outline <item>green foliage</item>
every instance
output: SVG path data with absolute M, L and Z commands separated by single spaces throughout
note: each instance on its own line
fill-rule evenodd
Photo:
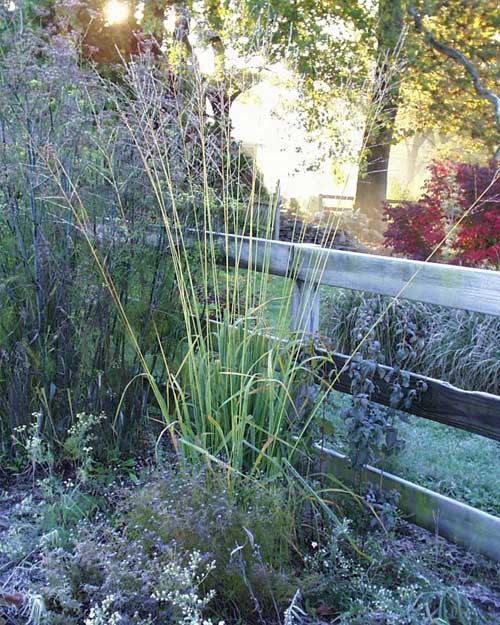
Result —
M 385 457 L 379 456 L 375 464 L 379 468 L 415 483 L 495 515 L 500 516 L 500 486 L 499 481 L 490 477 L 500 471 L 499 443 L 483 437 L 415 416 L 405 415 L 405 419 L 398 422 L 398 435 L 406 442 L 403 448 L 398 454 Z M 336 391 L 330 393 L 329 401 L 325 409 L 323 434 L 333 447 L 343 453 L 349 453 L 350 444 L 347 427 L 342 415 L 350 403 L 350 396 Z
M 416 388 L 411 388 L 409 375 L 404 369 L 405 363 L 415 359 L 423 344 L 418 327 L 409 319 L 404 317 L 404 310 L 392 314 L 399 320 L 392 328 L 391 338 L 394 348 L 390 369 L 384 369 L 384 352 L 377 335 L 380 316 L 386 312 L 380 308 L 380 298 L 370 297 L 361 302 L 356 311 L 355 322 L 351 329 L 351 344 L 356 345 L 353 357 L 349 366 L 352 396 L 351 405 L 344 413 L 344 417 L 348 422 L 348 438 L 350 442 L 350 456 L 353 466 L 358 467 L 374 461 L 379 454 L 392 455 L 399 452 L 405 445 L 394 426 L 397 415 L 396 409 L 409 410 L 413 401 L 426 389 L 426 384 L 422 383 Z M 374 404 L 370 400 L 376 388 L 377 378 L 385 381 L 390 387 L 390 408 L 383 408 Z M 393 303 L 392 308 L 398 307 L 398 303 Z
M 443 133 L 466 134 L 479 144 L 491 150 L 496 143 L 494 116 L 490 103 L 478 97 L 474 90 L 471 77 L 459 64 L 434 50 L 425 42 L 425 38 L 410 28 L 407 47 L 408 53 L 408 72 L 401 89 L 412 113 L 409 132 L 432 127 Z M 460 0 L 446 6 L 438 2 L 417 2 L 413 4 L 424 13 L 424 24 L 437 39 L 460 51 L 473 63 L 486 87 L 494 89 L 498 70 L 496 66 L 497 50 L 495 35 L 498 29 L 498 17 L 496 4 L 490 0 L 481 0 L 472 4 L 464 0 Z
M 317 615 L 347 625 L 355 624 L 362 625 L 429 625 L 439 618 L 455 618 L 457 623 L 482 623 L 487 621 L 466 595 L 455 587 L 452 580 L 448 579 L 429 564 L 436 557 L 435 564 L 444 555 L 440 552 L 432 554 L 425 549 L 417 548 L 413 544 L 408 550 L 404 545 L 404 538 L 399 539 L 393 532 L 388 536 L 371 532 L 365 538 L 363 545 L 364 553 L 370 556 L 370 564 L 366 565 L 356 557 L 346 542 L 346 528 L 340 531 L 320 535 L 312 544 L 311 549 L 305 557 L 302 590 L 306 605 L 317 605 Z
M 96 415 L 104 411 L 112 417 L 120 404 L 120 413 L 104 422 L 100 439 L 125 451 L 144 437 L 140 430 L 148 413 L 150 388 L 140 376 L 142 365 L 133 341 L 111 296 L 96 261 L 101 258 L 121 306 L 134 329 L 137 343 L 157 381 L 165 378 L 164 357 L 174 362 L 186 330 L 177 292 L 174 267 L 163 251 L 168 243 L 162 229 L 157 230 L 156 245 L 148 239 L 161 217 L 154 214 L 155 190 L 145 183 L 141 153 L 127 138 L 127 125 L 134 116 L 133 96 L 97 79 L 95 74 L 82 68 L 70 43 L 57 38 L 48 41 L 29 30 L 6 29 L 1 36 L 9 43 L 0 59 L 1 72 L 0 125 L 3 139 L 0 157 L 2 181 L 0 228 L 0 289 L 3 297 L 0 318 L 0 453 L 10 455 L 15 449 L 11 438 L 16 428 L 27 424 L 33 411 L 39 414 L 36 435 L 54 443 L 63 438 L 75 415 L 85 408 Z M 190 158 L 181 165 L 178 151 L 185 152 L 180 114 L 172 101 L 168 112 L 176 122 L 165 127 L 162 141 L 168 141 L 170 157 L 176 168 L 175 194 L 169 198 L 183 224 L 196 222 L 195 203 L 203 204 L 203 182 L 193 185 L 201 149 L 189 144 Z M 116 113 L 117 98 L 129 117 L 120 119 Z M 76 213 L 68 203 L 69 196 L 85 209 Z M 55 455 L 73 451 L 60 449 L 56 444 L 51 447 Z M 163 83 L 163 107 L 169 95 Z M 125 385 L 133 379 L 125 396 Z
M 74 535 L 72 545 L 73 553 L 55 549 L 49 553 L 47 563 L 50 567 L 46 576 L 46 586 L 44 590 L 45 619 L 52 624 L 78 624 L 86 617 L 85 623 L 96 625 L 129 622 L 140 625 L 157 623 L 207 625 L 212 622 L 202 618 L 202 613 L 213 598 L 214 592 L 207 592 L 202 598 L 199 588 L 213 568 L 213 564 L 196 551 L 185 555 L 174 546 L 158 545 L 160 552 L 145 552 L 140 542 L 132 540 L 123 532 L 102 521 L 95 526 L 82 525 Z
M 248 4 L 250 13 L 256 22 L 271 33 L 270 53 L 273 60 L 281 60 L 285 57 L 292 62 L 310 88 L 315 80 L 336 84 L 350 76 L 352 71 L 358 72 L 358 78 L 363 76 L 367 66 L 367 56 L 362 49 L 368 42 L 376 24 L 375 16 L 360 2 L 341 1 L 334 3 L 324 0 L 318 2 L 309 0 L 298 2 L 291 2 L 287 0 L 249 0 Z M 364 25 L 361 32 L 349 37 L 360 25 Z
M 66 545 L 72 531 L 77 523 L 90 519 L 103 504 L 103 499 L 82 488 L 82 484 L 69 479 L 62 481 L 56 477 L 50 477 L 35 483 L 36 488 L 32 488 L 33 494 L 28 495 L 13 506 L 9 513 L 9 526 L 2 536 L 0 551 L 0 558 L 5 558 L 9 561 L 21 561 L 35 553 L 44 546 L 50 547 Z
M 265 334 L 266 327 L 243 322 L 235 327 L 224 321 L 200 341 L 198 350 L 187 360 L 181 372 L 180 382 L 182 390 L 178 396 L 177 406 L 181 449 L 187 457 L 196 458 L 200 453 L 231 468 L 235 473 L 254 474 L 262 471 L 265 475 L 280 475 L 284 469 L 283 459 L 290 459 L 297 444 L 292 439 L 297 430 L 296 419 L 298 412 L 294 399 L 298 385 L 309 373 L 297 360 L 297 347 L 293 342 L 285 343 L 270 340 Z
M 253 221 L 260 191 L 256 175 L 246 179 L 227 134 L 229 93 L 223 84 L 224 110 L 217 121 L 207 118 L 207 82 L 191 70 L 165 74 L 153 55 L 125 64 L 118 85 L 110 85 L 83 69 L 73 48 L 58 40 L 47 43 L 27 32 L 14 38 L 2 62 L 1 130 L 4 134 L 1 235 L 8 246 L 0 249 L 0 285 L 9 302 L 0 313 L 1 339 L 8 348 L 1 355 L 1 423 L 5 452 L 12 443 L 19 460 L 50 475 L 38 485 L 41 505 L 26 500 L 7 537 L 14 550 L 0 556 L 28 558 L 35 572 L 25 587 L 40 620 L 56 623 L 206 623 L 205 617 L 224 618 L 230 623 L 277 623 L 288 605 L 287 622 L 299 613 L 297 587 L 308 614 L 326 615 L 346 623 L 421 623 L 435 618 L 478 619 L 468 599 L 421 570 L 406 572 L 387 545 L 363 536 L 369 565 L 339 515 L 345 513 L 346 488 L 324 489 L 324 478 L 303 476 L 309 460 L 304 452 L 313 419 L 325 397 L 314 398 L 304 415 L 300 394 L 310 396 L 315 369 L 320 364 L 298 335 L 290 338 L 288 325 L 292 280 L 288 280 L 276 298 L 270 292 L 266 262 L 260 275 L 231 263 L 210 231 L 219 227 L 228 240 L 233 231 L 271 231 L 272 215 Z M 105 465 L 144 434 L 144 417 L 160 417 L 157 458 L 166 446 L 173 468 L 162 472 L 136 492 L 123 495 Z M 393 334 L 395 408 L 409 400 L 401 367 L 404 358 L 416 358 L 417 331 L 411 325 L 397 322 Z M 364 383 L 379 363 L 370 350 L 351 370 Z M 395 505 L 374 495 L 360 505 L 377 510 L 390 525 Z M 376 316 L 378 301 L 347 338 L 357 342 Z M 375 424 L 379 435 L 375 447 L 395 448 L 387 422 Z M 72 477 L 62 483 L 54 475 L 59 453 Z M 25 534 L 20 528 L 23 513 L 31 507 L 37 511 Z M 209 5 L 213 24 L 224 18 L 216 4 Z M 266 322 L 266 308 L 278 304 L 273 325 Z M 187 49 L 186 19 L 177 25 Z M 367 343 L 378 353 L 383 348 L 371 334 Z M 360 387 L 357 399 L 363 404 L 367 389 Z M 134 481 L 129 462 L 119 464 Z
M 500 322 L 497 317 L 420 303 L 401 300 L 395 306 L 386 298 L 353 291 L 337 290 L 325 298 L 322 307 L 322 332 L 335 346 L 336 350 L 347 354 L 352 353 L 360 341 L 353 332 L 367 303 L 375 307 L 377 316 L 382 315 L 374 330 L 374 338 L 378 341 L 385 363 L 391 366 L 397 363 L 398 344 L 408 329 L 412 334 L 416 333 L 418 350 L 407 353 L 405 368 L 413 372 L 444 380 L 467 390 L 476 390 L 498 394 L 500 374 L 499 342 Z
M 407 2 L 311 2 L 307 0 L 298 2 L 249 0 L 250 13 L 263 29 L 272 32 L 269 53 L 273 60 L 287 59 L 292 63 L 301 78 L 306 98 L 302 101 L 319 126 L 324 126 L 328 115 L 327 110 L 332 98 L 332 91 L 343 95 L 342 85 L 361 86 L 361 93 L 352 88 L 360 106 L 366 96 L 366 77 L 378 62 L 378 72 L 388 62 L 395 67 L 383 78 L 383 85 L 374 84 L 372 90 L 378 101 L 369 117 L 375 125 L 371 132 L 376 134 L 376 125 L 384 124 L 383 116 L 398 114 L 393 140 L 432 128 L 444 134 L 467 135 L 475 144 L 491 150 L 496 141 L 494 114 L 490 103 L 477 97 L 470 77 L 460 65 L 432 49 L 412 27 L 411 20 L 405 16 Z M 425 16 L 425 23 L 437 38 L 462 52 L 474 64 L 486 86 L 494 88 L 497 71 L 495 33 L 498 29 L 496 4 L 490 0 L 471 3 L 464 0 L 449 5 L 437 2 L 412 2 Z M 402 50 L 390 60 L 397 40 L 403 35 Z M 321 83 L 328 85 L 323 99 L 321 93 Z
M 90 486 L 93 480 L 100 482 L 111 482 L 114 478 L 114 471 L 118 470 L 132 478 L 135 462 L 132 458 L 123 457 L 118 446 L 110 443 L 106 436 L 109 426 L 105 414 L 96 415 L 79 413 L 62 437 L 55 442 L 49 434 L 40 433 L 40 413 L 34 413 L 32 424 L 15 427 L 13 437 L 14 455 L 9 468 L 13 470 L 29 466 L 33 477 L 40 474 L 53 479 L 62 460 L 66 468 L 71 470 L 78 485 Z
M 244 622 L 253 621 L 255 610 L 266 621 L 276 619 L 276 608 L 288 600 L 295 590 L 286 575 L 292 563 L 292 545 L 295 538 L 295 520 L 286 491 L 280 488 L 266 488 L 245 480 L 237 481 L 229 492 L 227 478 L 221 470 L 200 472 L 196 469 L 188 473 L 176 475 L 172 470 L 153 480 L 132 497 L 126 517 L 130 538 L 139 542 L 142 550 L 148 553 L 159 549 L 159 545 L 174 544 L 180 552 L 202 551 L 215 562 L 214 570 L 207 576 L 205 588 L 213 588 L 216 592 L 212 608 L 217 616 Z
M 368 514 L 368 526 L 372 531 L 376 531 L 382 529 L 388 533 L 394 530 L 398 521 L 398 506 L 400 493 L 395 490 L 385 493 L 380 489 L 370 484 L 365 496 L 365 500 L 369 507 L 372 514 Z

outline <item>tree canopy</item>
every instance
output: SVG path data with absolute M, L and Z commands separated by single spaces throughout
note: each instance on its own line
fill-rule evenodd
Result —
M 497 55 L 499 18 L 496 3 L 491 0 L 467 1 L 422 0 L 412 3 L 405 1 L 343 0 L 153 0 L 146 2 L 135 0 L 115 0 L 127 8 L 125 19 L 110 24 L 106 16 L 107 0 L 89 0 L 79 3 L 46 1 L 22 3 L 30 17 L 46 25 L 56 21 L 78 36 L 84 54 L 102 63 L 109 64 L 135 53 L 154 40 L 158 49 L 167 50 L 175 41 L 190 45 L 188 40 L 194 32 L 201 45 L 211 48 L 219 71 L 224 67 L 224 51 L 230 45 L 244 55 L 250 50 L 264 52 L 269 61 L 286 61 L 297 71 L 305 94 L 314 100 L 319 82 L 326 83 L 332 91 L 341 84 L 363 85 L 370 71 L 375 71 L 377 59 L 404 38 L 398 57 L 394 79 L 400 81 L 398 104 L 401 121 L 397 125 L 395 139 L 432 127 L 444 133 L 465 133 L 489 149 L 495 144 L 496 134 L 488 103 L 478 99 L 468 73 L 450 58 L 446 58 L 426 43 L 421 33 L 416 31 L 407 10 L 411 4 L 421 13 L 424 25 L 435 37 L 460 51 L 474 64 L 486 86 L 493 87 L 498 77 Z
M 493 0 L 468 1 L 422 0 L 412 3 L 405 0 L 155 0 L 148 2 L 133 0 L 113 0 L 124 8 L 122 19 L 112 22 L 107 14 L 108 0 L 90 0 L 81 3 L 65 2 L 25 3 L 32 19 L 40 21 L 46 29 L 51 23 L 74 37 L 84 56 L 106 68 L 147 49 L 163 59 L 164 67 L 174 74 L 183 68 L 199 64 L 199 50 L 212 54 L 213 70 L 205 76 L 207 96 L 216 119 L 228 118 L 231 104 L 255 79 L 241 62 L 237 71 L 228 72 L 228 59 L 259 53 L 266 63 L 283 62 L 295 71 L 303 94 L 302 105 L 310 124 L 329 130 L 328 107 L 334 97 L 350 98 L 366 117 L 356 204 L 363 210 L 370 209 L 374 218 L 386 193 L 390 146 L 402 138 L 425 132 L 431 128 L 439 133 L 461 135 L 486 154 L 491 154 L 498 138 L 491 104 L 478 96 L 470 75 L 462 65 L 429 44 L 429 35 L 456 50 L 470 61 L 486 88 L 492 89 L 498 76 L 497 51 L 499 18 Z M 417 28 L 410 13 L 413 8 L 419 13 L 422 27 Z

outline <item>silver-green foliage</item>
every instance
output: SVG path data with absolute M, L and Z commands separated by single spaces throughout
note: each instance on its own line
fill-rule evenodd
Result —
M 389 309 L 387 298 L 354 291 L 338 290 L 323 301 L 322 331 L 338 351 L 349 354 L 356 348 L 359 339 L 352 333 L 365 307 L 368 302 L 380 314 L 386 310 L 381 320 L 374 329 L 374 336 L 378 340 L 385 363 L 391 365 L 397 363 L 399 337 L 405 334 L 406 328 L 418 334 L 420 348 L 407 356 L 404 367 L 411 371 L 447 381 L 461 388 L 498 394 L 500 375 L 500 319 L 496 317 L 402 300 Z

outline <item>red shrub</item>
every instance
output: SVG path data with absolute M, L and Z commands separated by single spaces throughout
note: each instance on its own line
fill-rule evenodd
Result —
M 485 167 L 460 163 L 434 161 L 430 167 L 431 175 L 426 185 L 425 194 L 416 202 L 403 202 L 397 205 L 384 205 L 384 218 L 388 225 L 385 235 L 385 246 L 393 248 L 395 252 L 416 259 L 426 259 L 438 247 L 431 259 L 472 266 L 498 266 L 500 261 L 500 178 L 497 162 L 492 162 Z
M 457 256 L 461 263 L 467 265 L 479 265 L 488 263 L 498 267 L 500 260 L 500 174 L 497 163 L 492 162 L 489 167 L 476 167 L 462 164 L 458 166 L 456 177 L 462 191 L 461 198 L 461 206 L 463 211 L 467 210 L 469 206 L 475 204 L 474 208 L 464 220 L 459 229 L 454 245 L 457 252 Z

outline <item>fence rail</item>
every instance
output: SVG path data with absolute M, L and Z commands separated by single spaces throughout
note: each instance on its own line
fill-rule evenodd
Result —
M 316 443 L 313 447 L 315 455 L 320 459 L 321 470 L 327 470 L 336 476 L 341 482 L 355 486 L 370 484 L 375 485 L 386 492 L 399 492 L 398 507 L 410 521 L 467 548 L 480 553 L 500 563 L 500 519 L 492 515 L 418 485 L 369 465 L 365 466 L 354 474 L 345 455 Z
M 312 245 L 297 244 L 216 233 L 211 233 L 212 240 L 220 249 L 222 262 L 290 278 L 294 281 L 291 311 L 291 329 L 302 334 L 317 335 L 319 328 L 320 284 L 364 291 L 500 316 L 500 274 L 495 272 L 327 249 Z M 409 520 L 448 539 L 500 562 L 500 518 L 496 517 L 376 468 L 365 465 L 361 471 L 354 471 L 346 457 L 319 444 L 313 445 L 313 452 L 320 462 L 319 470 L 328 469 L 344 482 L 356 485 L 371 483 L 386 492 L 396 490 L 400 493 L 399 507 Z M 410 373 L 410 388 L 416 388 L 419 382 L 425 382 L 427 387 L 407 412 L 500 441 L 500 397 L 488 393 L 465 391 L 442 381 Z M 349 356 L 314 347 L 323 364 L 320 376 L 334 381 L 333 388 L 351 394 L 351 380 L 348 370 Z M 371 400 L 384 405 L 390 405 L 391 386 L 381 378 Z
M 311 284 L 320 284 L 363 291 L 493 315 L 500 315 L 500 272 L 463 267 L 323 248 L 313 244 L 292 243 L 218 233 L 212 233 L 213 239 L 221 244 L 229 260 L 250 269 L 259 271 L 263 269 L 274 275 L 289 277 Z
M 465 391 L 446 382 L 409 372 L 409 388 L 416 389 L 420 386 L 418 382 L 426 382 L 426 391 L 421 393 L 408 410 L 411 414 L 487 437 L 494 440 L 500 441 L 500 397 L 492 394 L 474 391 Z M 351 390 L 351 379 L 347 370 L 349 358 L 345 355 L 316 348 L 316 352 L 319 356 L 323 355 L 325 359 L 323 370 L 329 379 L 335 371 L 341 372 L 333 386 L 334 389 L 350 394 Z M 390 407 L 391 385 L 383 379 L 377 379 L 377 387 L 371 398 L 374 402 Z
M 500 274 L 496 272 L 419 262 L 322 248 L 314 245 L 289 243 L 218 233 L 205 233 L 204 240 L 212 240 L 222 253 L 221 262 L 289 278 L 294 281 L 291 311 L 291 329 L 300 333 L 316 335 L 319 329 L 320 284 L 364 291 L 500 316 Z M 448 539 L 500 562 L 500 519 L 375 468 L 366 466 L 361 471 L 362 482 L 370 482 L 385 491 L 397 489 L 400 494 L 400 507 L 410 520 Z M 428 387 L 412 405 L 409 411 L 413 414 L 500 441 L 500 397 L 486 393 L 465 391 L 442 381 L 410 373 L 410 387 L 416 387 L 419 381 L 424 381 Z M 350 357 L 315 347 L 324 364 L 321 374 L 335 380 L 334 388 L 351 394 L 351 379 L 348 372 Z M 316 444 L 314 454 L 344 481 L 359 484 L 359 472 L 354 472 L 345 456 Z M 372 400 L 389 406 L 390 386 L 381 379 Z M 159 244 L 158 234 L 147 236 L 149 244 Z M 197 240 L 199 235 L 192 231 L 188 238 Z

